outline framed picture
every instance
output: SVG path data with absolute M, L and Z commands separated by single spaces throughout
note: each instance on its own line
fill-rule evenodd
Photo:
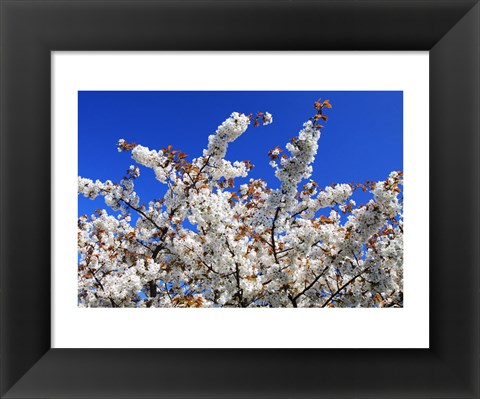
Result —
M 357 397 L 478 397 L 478 254 L 479 56 L 479 6 L 477 1 L 422 2 L 418 1 L 272 2 L 140 2 L 111 1 L 2 2 L 1 148 L 2 153 L 1 252 L 2 397 Z M 163 231 L 147 210 L 132 202 L 122 208 L 106 180 L 95 184 L 96 175 L 82 176 L 84 169 L 92 174 L 115 173 L 101 142 L 104 126 L 125 128 L 112 144 L 113 153 L 134 164 L 121 182 L 123 191 L 151 166 L 143 155 L 151 150 L 131 140 L 152 140 L 149 124 L 129 125 L 124 116 L 148 118 L 148 107 L 171 107 L 167 114 L 185 128 L 193 119 L 198 127 L 215 122 L 213 131 L 200 132 L 208 143 L 202 157 L 215 158 L 217 141 L 230 124 L 261 125 L 265 136 L 238 149 L 245 151 L 253 144 L 259 154 L 272 137 L 283 138 L 280 126 L 271 137 L 267 131 L 283 120 L 274 110 L 296 109 L 312 95 L 313 103 L 304 105 L 313 113 L 298 137 L 283 149 L 276 141 L 266 156 L 281 183 L 279 192 L 286 196 L 282 178 L 288 171 L 279 153 L 306 155 L 316 142 L 295 153 L 304 137 L 327 138 L 333 128 L 338 104 L 358 104 L 364 111 L 352 106 L 342 119 L 367 124 L 373 138 L 364 145 L 352 135 L 339 151 L 346 159 L 351 149 L 380 145 L 384 137 L 375 133 L 374 117 L 381 114 L 390 134 L 384 146 L 371 151 L 385 154 L 384 168 L 405 169 L 405 250 L 381 260 L 389 278 L 369 274 L 368 251 L 377 253 L 381 242 L 396 249 L 403 238 L 403 222 L 392 213 L 366 247 L 338 260 L 335 246 L 319 248 L 319 253 L 304 252 L 306 236 L 247 230 L 252 222 L 244 217 L 225 246 L 234 259 L 240 240 L 268 242 L 264 256 L 274 259 L 295 251 L 287 265 L 307 269 L 303 290 L 296 286 L 301 268 L 295 268 L 296 278 L 282 277 L 283 285 L 267 291 L 271 271 L 259 267 L 261 249 L 249 248 L 243 261 L 227 276 L 230 259 L 223 264 L 205 252 L 192 252 L 200 261 L 199 272 L 183 274 L 176 280 L 170 276 L 139 284 L 129 297 L 106 286 L 111 275 L 124 277 L 117 266 L 97 280 L 97 254 L 77 246 L 77 225 L 87 246 L 94 225 L 96 244 L 109 216 L 87 217 L 95 209 L 77 200 L 77 189 L 87 197 L 100 193 L 124 227 L 121 234 L 135 242 L 127 248 L 145 263 L 187 262 L 187 253 L 164 254 L 152 247 L 165 237 L 147 235 L 149 221 L 157 232 Z M 159 134 L 158 155 L 169 160 L 183 176 L 213 168 L 201 191 L 214 179 L 218 190 L 229 195 L 232 209 L 242 201 L 233 197 L 229 179 L 247 164 L 214 163 L 203 168 L 177 148 L 173 135 Z M 306 219 L 319 233 L 333 225 L 345 241 L 362 230 L 352 228 L 356 203 L 341 201 Z M 377 201 L 376 186 L 404 201 L 399 171 L 377 183 L 333 185 L 330 190 L 371 189 Z M 179 237 L 207 240 L 192 199 L 184 221 L 171 218 Z M 306 201 L 316 188 L 309 168 L 302 172 L 304 191 L 296 201 Z M 298 223 L 305 223 L 295 207 L 287 211 L 288 196 L 280 199 L 273 225 L 285 210 Z M 226 106 L 266 105 L 271 109 L 248 109 L 222 117 Z M 205 278 L 214 274 L 222 289 L 203 287 Z M 216 178 L 213 166 L 235 165 Z M 196 135 L 178 142 L 195 150 Z M 230 309 L 165 309 L 173 307 L 226 307 Z M 367 155 L 379 172 L 381 156 Z M 340 180 L 351 176 L 338 167 L 334 170 Z M 185 121 L 179 112 L 173 103 L 185 104 Z M 368 114 L 369 105 L 379 103 L 376 113 Z M 152 169 L 161 182 L 164 170 Z M 123 251 L 121 262 L 129 263 L 127 251 Z M 162 128 L 176 130 L 174 123 Z M 218 278 L 220 266 L 226 275 Z

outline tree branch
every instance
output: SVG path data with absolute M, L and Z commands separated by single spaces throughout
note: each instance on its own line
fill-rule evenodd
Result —
M 122 202 L 128 207 L 134 210 L 141 215 L 150 222 L 158 229 L 161 229 L 160 226 L 159 226 L 149 217 L 140 209 L 133 206 L 128 202 L 123 199 L 120 199 L 119 202 L 121 201 Z
M 314 280 L 302 291 L 294 297 L 292 299 L 296 301 L 302 295 L 311 288 L 312 288 L 315 283 L 324 275 L 327 270 L 331 265 L 332 264 L 330 264 L 326 266 L 318 276 L 316 276 Z
M 237 292 L 235 295 L 238 296 L 239 302 L 242 307 L 244 307 L 243 298 L 243 291 L 240 286 L 240 275 L 239 266 L 238 262 L 235 261 L 235 255 L 229 244 L 228 239 L 227 237 L 226 240 L 226 245 L 231 255 L 234 260 L 235 268 L 235 272 L 234 272 L 236 280 Z
M 279 264 L 279 263 L 276 250 L 275 237 L 275 224 L 279 214 L 280 208 L 279 206 L 276 210 L 272 225 L 271 234 L 271 245 L 273 252 L 274 258 L 276 263 Z
M 334 293 L 332 293 L 325 303 L 320 307 L 324 308 L 328 303 L 330 303 L 335 296 L 345 288 L 359 277 L 368 270 L 371 266 L 369 266 L 366 268 L 358 274 L 353 277 L 344 284 Z
M 293 218 L 299 215 L 305 211 L 308 210 L 308 207 L 305 208 L 299 211 L 292 215 L 291 214 L 291 218 Z
M 151 298 L 155 298 L 157 294 L 157 286 L 155 282 L 153 280 L 148 283 L 149 285 L 149 295 Z
M 198 180 L 201 174 L 205 168 L 208 164 L 209 161 L 212 155 L 209 155 L 206 160 L 204 164 L 199 170 L 198 174 L 196 176 L 196 182 L 198 182 Z

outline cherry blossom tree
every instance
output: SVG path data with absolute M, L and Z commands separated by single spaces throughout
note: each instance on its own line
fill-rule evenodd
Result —
M 208 139 L 208 145 L 201 155 L 189 162 L 186 154 L 169 146 L 158 151 L 123 140 L 118 141 L 118 151 L 130 151 L 135 163 L 119 183 L 95 181 L 78 177 L 78 192 L 91 199 L 102 196 L 110 211 L 98 209 L 94 215 L 78 217 L 78 304 L 82 307 L 403 307 L 403 230 L 402 195 L 403 175 L 401 171 L 392 171 L 383 181 L 333 184 L 322 189 L 310 178 L 322 127 L 319 122 L 327 120 L 326 109 L 331 108 L 330 102 L 318 100 L 314 103 L 315 114 L 283 149 L 277 146 L 269 152 L 270 162 L 280 186 L 272 190 L 263 179 L 252 179 L 236 185 L 236 181 L 246 177 L 253 166 L 247 161 L 231 162 L 225 159 L 228 146 L 251 126 L 269 125 L 273 119 L 269 112 L 249 116 L 234 111 Z M 152 169 L 159 184 L 165 185 L 165 196 L 143 204 L 134 189 L 141 171 L 137 164 Z M 356 190 L 370 191 L 372 199 L 358 206 L 352 197 Z

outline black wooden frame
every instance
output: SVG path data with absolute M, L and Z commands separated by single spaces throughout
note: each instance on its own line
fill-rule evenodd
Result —
M 480 6 L 478 0 L 320 0 L 300 1 L 124 0 L 0 0 L 1 26 L 0 148 L 1 152 L 0 228 L 1 294 L 1 395 L 5 398 L 194 397 L 201 398 L 352 398 L 414 398 L 479 398 L 479 218 Z M 50 260 L 51 254 L 50 149 L 50 54 L 54 50 L 426 50 L 430 52 L 430 304 L 430 349 L 420 350 L 239 350 L 160 350 L 83 350 L 50 348 Z

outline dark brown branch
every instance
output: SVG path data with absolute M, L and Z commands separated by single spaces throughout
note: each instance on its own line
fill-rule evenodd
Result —
M 201 174 L 205 168 L 208 164 L 209 161 L 212 155 L 209 155 L 206 160 L 203 166 L 200 168 L 198 173 L 196 177 L 196 182 L 198 182 L 198 180 Z
M 221 275 L 221 273 L 220 273 L 215 270 L 204 261 L 203 260 L 199 258 L 199 259 L 201 262 L 207 269 L 215 274 Z
M 105 291 L 103 286 L 100 281 L 97 277 L 94 272 L 93 273 L 89 267 L 90 274 L 91 273 L 95 280 L 102 290 L 103 291 Z
M 287 252 L 295 248 L 291 247 L 286 249 L 285 249 L 278 251 L 277 250 L 277 255 L 281 254 L 282 253 Z
M 297 212 L 290 217 L 293 218 L 299 215 L 305 211 L 308 210 L 308 207 L 305 208 Z
M 294 301 L 296 302 L 298 298 L 311 288 L 312 288 L 315 283 L 323 276 L 330 266 L 330 264 L 326 266 L 319 275 L 315 277 L 315 279 L 302 291 L 294 297 L 293 298 Z
M 141 215 L 151 223 L 158 229 L 161 229 L 155 222 L 140 209 L 133 206 L 128 202 L 123 199 L 120 199 L 119 202 L 121 201 L 122 202 L 128 207 L 134 210 Z
M 333 298 L 345 288 L 359 277 L 368 270 L 371 266 L 369 266 L 366 268 L 358 274 L 353 277 L 344 284 L 334 293 L 332 293 L 325 303 L 321 306 L 323 308 L 329 303 L 331 302 Z
M 155 251 L 153 250 L 148 246 L 141 241 L 142 240 L 137 239 L 136 241 L 151 252 L 153 253 Z
M 243 291 L 240 286 L 240 275 L 239 266 L 238 262 L 234 261 L 235 267 L 235 273 L 234 271 L 236 282 L 238 292 L 233 296 L 237 296 L 240 304 L 243 308 L 244 307 L 243 298 Z M 235 258 L 235 254 L 231 248 L 229 244 L 228 239 L 226 239 L 226 245 L 233 259 Z
M 198 259 L 207 269 L 213 273 L 218 275 L 223 278 L 228 277 L 236 273 L 236 271 L 225 274 L 219 272 L 214 269 L 210 266 L 204 261 L 200 258 L 198 256 Z
M 106 291 L 105 290 L 99 279 L 98 279 L 93 271 L 89 268 L 88 269 L 94 278 L 95 280 L 102 290 L 102 291 Z M 111 297 L 108 297 L 112 305 L 112 307 L 118 307 L 118 306 L 115 302 Z
M 271 245 L 273 252 L 274 258 L 276 263 L 279 264 L 279 263 L 277 255 L 275 240 L 275 224 L 279 215 L 280 207 L 278 207 L 275 213 L 275 215 L 272 223 L 271 236 Z
M 295 308 L 299 307 L 297 306 L 296 297 L 292 297 L 289 293 L 288 297 L 290 301 L 291 301 L 294 308 Z
M 355 259 L 357 266 L 360 268 L 359 262 L 357 257 L 353 250 L 352 249 L 352 253 Z
M 165 290 L 167 295 L 169 299 L 172 304 L 173 305 L 174 305 L 173 302 L 172 297 L 171 297 L 166 283 L 164 283 Z
M 148 283 L 149 285 L 149 295 L 151 298 L 155 298 L 157 294 L 157 287 L 156 282 L 152 280 Z

